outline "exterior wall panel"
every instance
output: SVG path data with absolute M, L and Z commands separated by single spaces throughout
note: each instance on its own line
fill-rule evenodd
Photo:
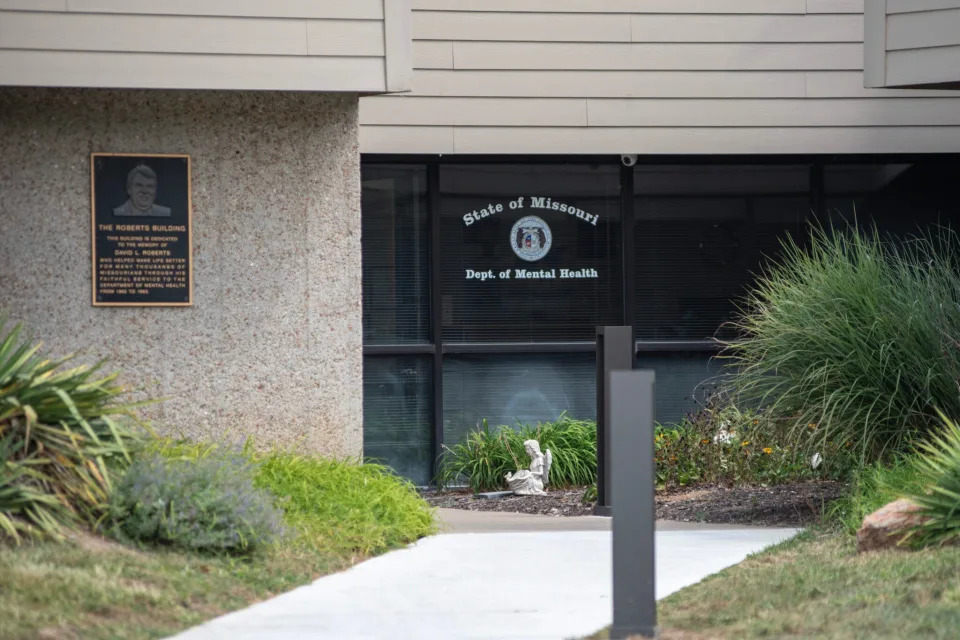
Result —
M 361 98 L 361 150 L 370 153 L 520 154 L 659 153 L 737 154 L 758 153 L 916 153 L 960 150 L 960 95 L 942 90 L 864 88 L 864 0 L 413 0 L 414 76 L 410 95 Z M 917 0 L 943 10 L 943 0 Z
M 937 87 L 955 89 L 960 87 L 960 0 L 874 0 L 868 4 L 865 19 L 865 85 L 871 87 L 915 87 L 920 88 Z
M 411 81 L 410 0 L 277 0 L 269 3 L 256 0 L 157 1 L 131 0 L 0 0 L 0 85 L 176 89 L 208 88 L 378 93 L 409 90 Z

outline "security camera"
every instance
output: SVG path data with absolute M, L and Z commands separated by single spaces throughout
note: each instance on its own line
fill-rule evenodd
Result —
M 638 158 L 638 154 L 621 154 L 621 161 L 624 166 L 631 167 L 636 165 Z

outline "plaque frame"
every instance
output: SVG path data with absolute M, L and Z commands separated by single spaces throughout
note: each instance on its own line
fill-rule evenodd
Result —
M 90 157 L 90 186 L 91 270 L 91 305 L 97 307 L 193 307 L 193 288 L 194 284 L 192 219 L 193 215 L 192 198 L 192 157 L 188 154 L 172 153 L 91 152 Z M 97 198 L 96 193 L 97 159 L 111 157 L 136 158 L 146 161 L 157 158 L 170 159 L 183 159 L 186 164 L 185 170 L 186 186 L 186 226 L 188 283 L 187 290 L 187 300 L 180 302 L 169 301 L 159 302 L 140 301 L 126 302 L 105 302 L 97 300 Z M 158 218 L 147 218 L 154 220 Z

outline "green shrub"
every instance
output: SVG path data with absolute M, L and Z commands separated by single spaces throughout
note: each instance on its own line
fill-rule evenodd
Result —
M 341 555 L 365 555 L 377 553 L 413 542 L 436 531 L 432 510 L 409 482 L 392 474 L 388 468 L 381 465 L 339 461 L 276 450 L 256 457 L 259 463 L 256 484 L 278 497 L 285 513 L 285 521 L 296 533 L 295 543 L 320 551 L 331 551 Z
M 527 468 L 530 462 L 522 443 L 529 439 L 539 440 L 541 451 L 551 450 L 553 460 L 549 475 L 549 486 L 567 487 L 588 485 L 595 482 L 597 469 L 596 448 L 596 422 L 587 420 L 575 420 L 563 415 L 558 420 L 539 424 L 535 426 L 523 425 L 516 429 L 505 426 L 496 427 L 492 433 L 484 419 L 480 428 L 471 432 L 464 443 L 445 447 L 440 459 L 437 481 L 442 488 L 466 481 L 473 491 L 485 491 L 505 488 L 505 474 Z
M 688 416 L 678 425 L 657 425 L 655 439 L 656 478 L 658 487 L 681 486 L 699 483 L 722 484 L 778 484 L 809 479 L 835 479 L 843 477 L 851 466 L 850 446 L 828 442 L 819 454 L 818 465 L 814 468 L 811 457 L 786 444 L 781 426 L 764 412 L 742 411 L 727 401 L 714 397 L 700 410 Z
M 131 450 L 140 442 L 140 432 L 129 423 L 135 421 L 131 405 L 117 402 L 124 389 L 115 383 L 117 374 L 99 375 L 100 366 L 65 368 L 70 358 L 47 360 L 38 355 L 40 347 L 22 339 L 19 325 L 4 334 L 4 323 L 0 321 L 0 489 L 0 534 L 18 541 L 24 536 L 48 535 L 62 538 L 64 529 L 95 520 L 109 495 L 115 471 L 129 464 Z
M 271 493 L 284 513 L 284 521 L 291 533 L 290 544 L 324 553 L 331 552 L 341 556 L 369 555 L 407 544 L 436 532 L 432 511 L 409 482 L 392 474 L 388 468 L 380 465 L 333 460 L 276 449 L 259 453 L 249 441 L 242 454 L 256 463 L 255 485 Z M 153 449 L 166 457 L 182 460 L 196 460 L 218 455 L 219 447 L 211 443 L 181 442 L 165 439 L 154 442 Z
M 726 344 L 726 355 L 735 374 L 731 378 L 740 404 L 765 407 L 768 412 L 783 419 L 789 444 L 810 453 L 826 448 L 829 442 L 850 442 L 862 463 L 909 450 L 917 436 L 929 432 L 935 423 L 935 406 L 960 416 L 960 393 L 956 392 L 960 371 L 960 278 L 956 256 L 957 237 L 945 229 L 894 244 L 882 242 L 876 230 L 866 233 L 856 228 L 841 231 L 814 228 L 806 250 L 790 239 L 784 243 L 782 260 L 758 279 L 733 327 L 739 338 Z
M 848 496 L 832 503 L 827 513 L 827 520 L 837 523 L 850 535 L 856 534 L 866 516 L 892 501 L 902 497 L 905 493 L 921 490 L 922 482 L 918 476 L 908 456 L 898 456 L 890 461 L 873 463 L 854 469 Z
M 211 455 L 194 459 L 169 459 L 155 454 L 135 461 L 117 485 L 110 498 L 105 526 L 106 531 L 123 541 L 168 546 L 209 553 L 247 554 L 272 543 L 282 534 L 281 513 L 273 504 L 273 498 L 269 493 L 254 487 L 254 465 L 242 455 Z
M 927 441 L 918 444 L 918 453 L 912 460 L 912 467 L 922 487 L 908 487 L 907 496 L 920 507 L 922 512 L 928 519 L 907 535 L 913 543 L 922 546 L 952 542 L 960 540 L 960 427 L 954 422 L 941 414 L 944 426 L 942 433 L 933 436 Z

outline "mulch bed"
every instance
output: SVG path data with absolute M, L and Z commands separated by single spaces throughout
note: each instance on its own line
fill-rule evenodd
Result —
M 656 519 L 692 522 L 773 526 L 806 526 L 818 522 L 824 508 L 831 502 L 844 496 L 846 488 L 842 483 L 824 481 L 786 484 L 766 487 L 760 486 L 745 486 L 729 487 L 704 485 L 659 491 L 656 497 Z M 424 498 L 434 507 L 561 516 L 592 515 L 594 504 L 583 502 L 584 488 L 549 490 L 546 496 L 512 496 L 496 499 L 477 499 L 468 490 L 423 493 Z

